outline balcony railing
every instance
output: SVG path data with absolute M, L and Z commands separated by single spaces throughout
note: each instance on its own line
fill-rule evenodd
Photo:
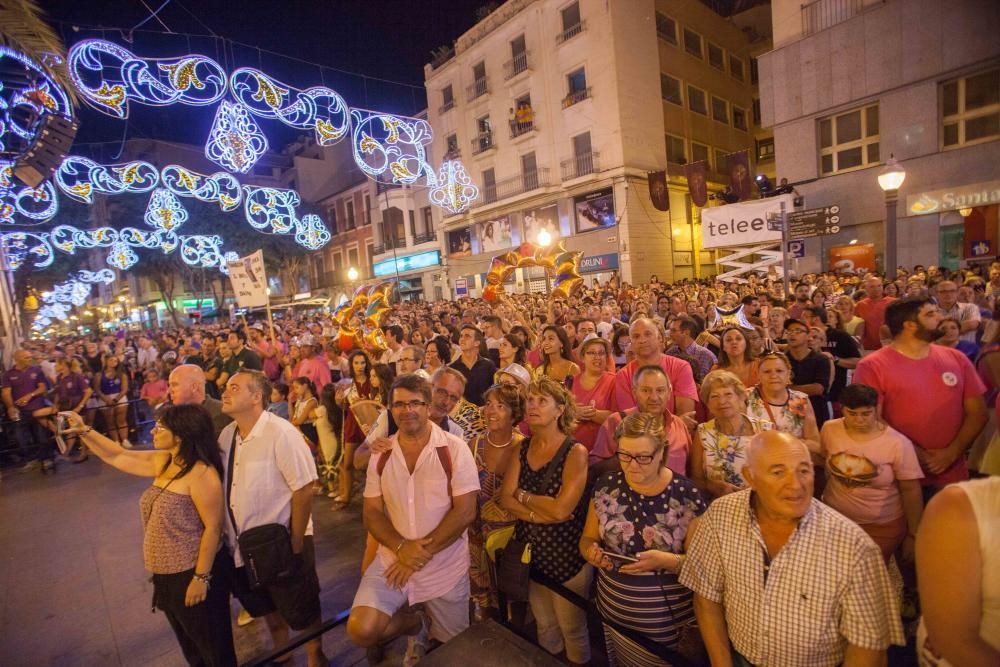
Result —
M 492 131 L 479 133 L 471 142 L 473 155 L 479 154 L 495 147 Z
M 529 52 L 525 51 L 514 55 L 512 59 L 504 63 L 504 79 L 508 80 L 528 70 L 529 68 Z
M 803 5 L 801 11 L 803 36 L 807 36 L 846 21 L 861 13 L 864 9 L 866 0 L 816 0 Z M 877 4 L 868 0 L 867 4 Z
M 447 101 L 439 107 L 439 115 L 442 115 L 455 107 L 455 103 L 454 99 Z
M 417 245 L 422 243 L 433 242 L 437 241 L 437 233 L 433 231 L 425 232 L 426 233 L 416 234 L 413 237 L 413 244 Z
M 556 39 L 557 43 L 562 43 L 581 33 L 586 27 L 586 21 L 582 21 L 566 29 L 557 35 Z
M 562 101 L 562 106 L 564 109 L 590 98 L 591 96 L 591 87 L 586 87 L 586 88 L 570 92 Z
M 600 170 L 598 163 L 599 153 L 595 152 L 591 152 L 582 154 L 570 159 L 566 160 L 561 163 L 562 177 L 564 181 L 595 173 Z
M 538 129 L 533 120 L 522 122 L 515 122 L 511 124 L 510 135 L 512 139 L 523 135 Z
M 406 242 L 405 238 L 394 239 L 390 237 L 384 240 L 382 244 L 373 246 L 373 255 L 377 255 L 395 249 L 406 248 Z
M 489 92 L 488 81 L 487 77 L 483 77 L 478 79 L 477 79 L 467 87 L 467 98 L 470 102 L 488 93 Z
M 538 168 L 532 171 L 524 172 L 520 175 L 497 182 L 493 184 L 484 186 L 482 190 L 482 204 L 490 204 L 511 197 L 525 193 L 550 184 L 548 168 Z

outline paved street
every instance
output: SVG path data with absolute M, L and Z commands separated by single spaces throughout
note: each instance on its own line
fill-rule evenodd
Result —
M 149 612 L 152 589 L 142 562 L 142 534 L 137 500 L 149 481 L 121 473 L 93 458 L 81 465 L 61 463 L 55 476 L 5 470 L 0 487 L 0 664 L 10 667 L 50 665 L 174 667 L 186 664 L 163 614 Z M 329 500 L 316 498 L 316 546 L 324 619 L 350 606 L 359 577 L 359 566 L 364 543 L 359 504 L 338 514 L 328 510 Z M 328 632 L 323 641 L 332 665 L 364 663 L 364 652 L 348 644 L 342 627 Z M 237 654 L 242 663 L 269 645 L 266 628 L 260 620 L 236 632 Z M 387 657 L 398 661 L 403 648 L 401 641 Z M 300 649 L 295 664 L 305 664 L 305 656 Z

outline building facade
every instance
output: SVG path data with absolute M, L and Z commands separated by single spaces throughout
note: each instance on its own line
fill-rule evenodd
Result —
M 840 206 L 840 232 L 807 240 L 799 272 L 828 270 L 847 245 L 873 245 L 882 271 L 886 199 L 876 177 L 891 155 L 907 170 L 898 200 L 898 265 L 945 265 L 956 269 L 960 262 L 993 259 L 997 254 L 997 214 L 1000 192 L 1000 4 L 990 0 L 820 0 L 803 5 L 799 0 L 772 0 L 774 49 L 759 58 L 763 125 L 773 127 L 777 172 L 795 182 L 807 208 L 835 205 Z

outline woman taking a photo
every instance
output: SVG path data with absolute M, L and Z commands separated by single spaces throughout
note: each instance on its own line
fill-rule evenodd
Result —
M 572 396 L 562 383 L 544 376 L 529 385 L 527 405 L 527 419 L 532 435 L 521 447 L 517 457 L 512 459 L 502 484 L 500 505 L 517 518 L 514 540 L 531 543 L 531 567 L 582 596 L 588 595 L 593 572 L 580 553 L 578 547 L 586 514 L 587 449 L 572 439 L 576 418 L 576 408 Z M 553 655 L 565 649 L 570 664 L 586 664 L 591 656 L 585 611 L 542 585 L 530 582 L 529 602 L 537 623 L 538 643 Z
M 89 449 L 107 463 L 124 472 L 154 479 L 139 501 L 144 530 L 143 552 L 146 569 L 153 572 L 153 605 L 165 613 L 186 659 L 190 665 L 236 666 L 230 618 L 229 595 L 225 582 L 228 553 L 220 548 L 224 517 L 223 467 L 209 412 L 197 404 L 165 407 L 153 431 L 153 451 L 124 451 L 117 443 L 86 426 L 76 412 L 62 412 L 69 431 L 78 434 Z
M 614 390 L 615 376 L 610 343 L 604 339 L 595 337 L 583 343 L 580 348 L 580 357 L 584 367 L 582 372 L 573 377 L 572 391 L 577 407 L 578 424 L 574 435 L 575 439 L 591 451 L 595 445 L 599 429 L 614 409 Z
M 482 620 L 496 613 L 498 605 L 492 562 L 486 550 L 487 539 L 491 533 L 514 525 L 516 518 L 500 506 L 500 492 L 504 477 L 521 446 L 524 437 L 514 428 L 524 417 L 526 403 L 517 387 L 512 385 L 496 385 L 485 391 L 482 412 L 486 428 L 485 434 L 473 438 L 469 444 L 476 462 L 480 483 L 477 518 L 469 528 L 471 598 L 474 602 L 477 620 Z
M 757 385 L 759 381 L 759 360 L 754 358 L 750 342 L 746 332 L 739 327 L 730 327 L 723 332 L 720 338 L 721 348 L 718 358 L 718 362 L 711 370 L 726 370 L 737 376 L 747 388 Z
M 665 464 L 665 442 L 662 421 L 655 415 L 638 413 L 627 416 L 616 429 L 617 455 L 622 469 L 603 474 L 596 480 L 583 534 L 579 542 L 579 551 L 598 571 L 597 606 L 602 616 L 668 647 L 676 646 L 680 638 L 681 628 L 693 620 L 692 593 L 676 580 L 683 561 L 684 543 L 691 521 L 705 511 L 707 504 L 692 481 L 671 471 Z M 662 664 L 662 660 L 605 624 L 604 631 L 610 665 L 643 665 Z
M 812 453 L 819 452 L 819 433 L 814 413 L 808 396 L 801 392 L 790 389 L 792 373 L 790 364 L 785 354 L 774 352 L 765 355 L 760 362 L 760 384 L 749 391 L 747 416 L 754 420 L 770 423 L 773 429 L 791 434 L 804 441 Z
M 569 377 L 579 374 L 580 370 L 579 366 L 572 361 L 572 348 L 565 330 L 561 327 L 553 325 L 548 325 L 543 328 L 540 343 L 540 349 L 542 356 L 542 362 L 534 371 L 533 376 L 536 380 L 542 377 L 547 377 L 562 383 Z
M 118 357 L 114 355 L 107 355 L 104 361 L 104 366 L 101 372 L 95 376 L 92 386 L 94 390 L 98 405 L 98 411 L 103 417 L 108 436 L 116 443 L 127 449 L 131 449 L 132 445 L 128 440 L 128 422 L 127 418 L 129 379 Z
M 343 412 L 342 444 L 343 450 L 341 455 L 338 479 L 339 494 L 334 497 L 334 508 L 338 509 L 348 505 L 351 499 L 353 482 L 353 466 L 354 452 L 367 436 L 350 409 L 353 403 L 364 400 L 376 400 L 379 392 L 372 387 L 370 379 L 371 363 L 366 353 L 360 350 L 355 350 L 349 356 L 348 361 L 351 372 L 351 382 L 338 386 L 335 396 L 336 403 Z

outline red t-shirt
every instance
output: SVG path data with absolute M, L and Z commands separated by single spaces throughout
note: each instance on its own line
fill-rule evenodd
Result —
M 886 347 L 863 358 L 857 365 L 853 378 L 853 383 L 870 385 L 878 392 L 882 409 L 882 415 L 888 424 L 910 439 L 915 445 L 924 449 L 940 449 L 946 447 L 957 433 L 964 419 L 965 413 L 963 400 L 985 394 L 986 388 L 970 361 L 959 350 L 931 344 L 928 356 L 923 359 L 912 359 L 901 354 L 891 347 Z M 924 485 L 939 486 L 969 478 L 964 456 L 960 458 L 942 475 L 927 474 L 923 481 Z
M 698 402 L 698 391 L 690 364 L 684 360 L 661 353 L 660 364 L 670 381 L 674 397 L 681 396 Z M 632 394 L 633 377 L 639 366 L 634 359 L 616 373 L 614 395 L 616 408 L 623 411 L 636 406 L 636 402 Z M 670 411 L 676 415 L 676 401 L 669 407 Z
M 855 307 L 855 314 L 863 319 L 865 323 L 862 339 L 862 347 L 866 350 L 877 350 L 881 348 L 880 329 L 885 322 L 885 310 L 889 304 L 896 300 L 892 297 L 884 296 L 876 301 L 866 297 L 857 303 Z

